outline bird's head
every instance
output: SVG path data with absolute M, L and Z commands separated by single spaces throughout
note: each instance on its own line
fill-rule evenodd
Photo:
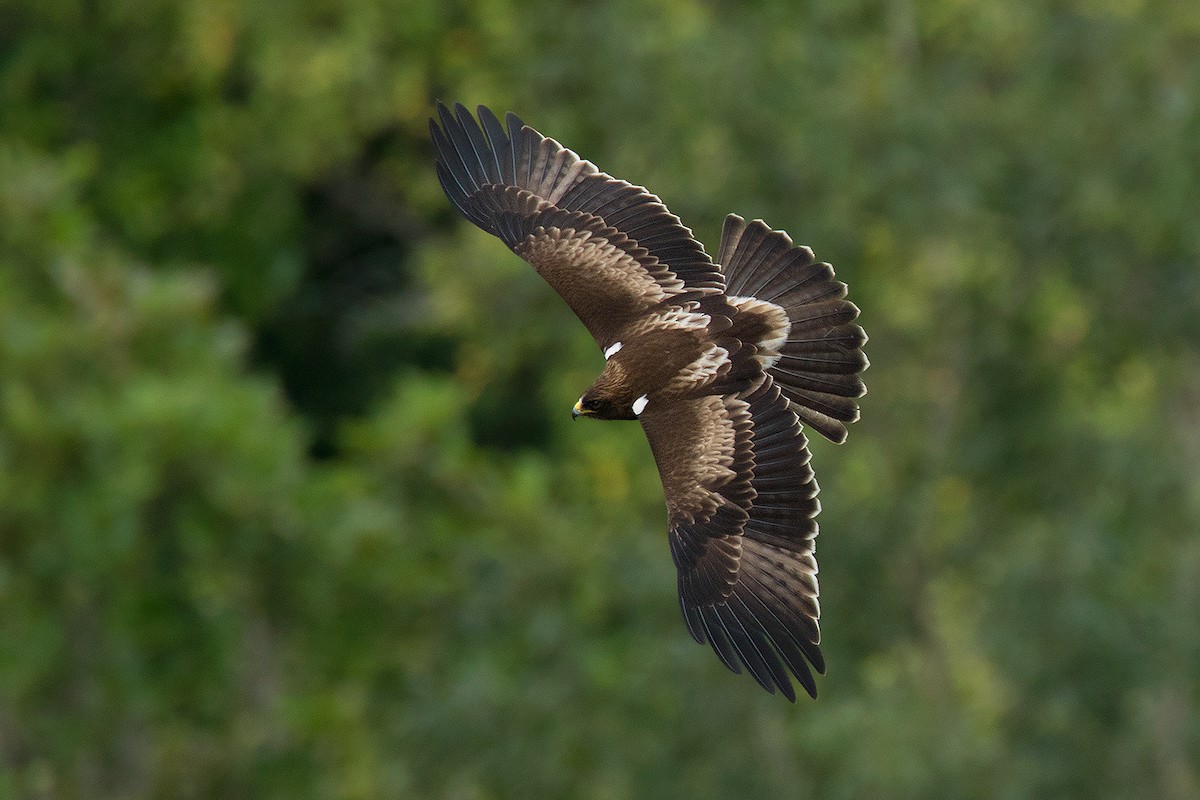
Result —
M 572 408 L 572 419 L 584 416 L 600 419 L 628 419 L 633 417 L 629 409 L 622 409 L 620 404 L 612 396 L 606 395 L 598 391 L 594 387 L 583 394 Z
M 572 411 L 572 417 L 588 416 L 608 420 L 631 420 L 637 418 L 645 403 L 644 397 L 639 401 L 639 392 L 631 383 L 631 377 L 619 358 L 609 358 L 621 348 L 611 348 L 606 355 L 605 369 L 577 401 Z
M 572 419 L 585 416 L 608 420 L 630 420 L 637 419 L 647 402 L 644 395 L 630 401 L 619 395 L 609 395 L 592 387 L 580 397 L 572 410 Z

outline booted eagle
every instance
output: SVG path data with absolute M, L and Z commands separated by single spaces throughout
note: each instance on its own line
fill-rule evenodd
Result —
M 449 199 L 468 220 L 495 236 L 532 265 L 580 318 L 606 357 L 604 371 L 576 402 L 572 415 L 609 420 L 640 420 L 651 447 L 665 489 L 671 554 L 677 568 L 679 600 L 688 631 L 736 674 L 744 667 L 764 689 L 796 699 L 789 671 L 812 697 L 817 695 L 812 669 L 823 675 L 826 666 L 819 647 L 817 566 L 814 550 L 819 504 L 803 423 L 834 442 L 843 443 L 866 388 L 859 375 L 869 364 L 861 349 L 868 337 L 854 321 L 860 313 L 828 264 L 816 262 L 810 248 L 794 245 L 786 233 L 731 215 L 726 218 L 716 263 L 676 216 L 646 189 L 615 178 L 508 114 L 505 127 L 487 107 L 478 107 L 478 122 L 460 103 L 451 111 L 440 103 L 430 126 L 437 157 L 436 172 Z

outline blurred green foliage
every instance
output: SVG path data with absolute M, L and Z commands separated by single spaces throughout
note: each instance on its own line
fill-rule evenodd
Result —
M 992 797 L 1193 798 L 1200 795 L 1200 14 L 1200 5 L 1159 0 L 647 2 L 251 0 L 10 0 L 0 5 L 0 798 Z M 863 416 L 844 448 L 813 444 L 824 500 L 820 543 L 827 675 L 818 701 L 793 707 L 730 674 L 688 637 L 678 617 L 657 474 L 637 425 L 569 423 L 568 409 L 602 362 L 583 329 L 529 267 L 451 212 L 433 174 L 425 121 L 436 97 L 513 110 L 614 174 L 651 187 L 713 248 L 725 212 L 765 218 L 834 263 L 864 312 L 872 361 Z

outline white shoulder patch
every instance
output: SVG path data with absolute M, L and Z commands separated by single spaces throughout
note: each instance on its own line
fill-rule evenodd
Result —
M 632 409 L 635 415 L 640 415 L 646 407 L 648 403 L 648 397 L 644 394 L 636 399 L 632 404 Z
M 609 347 L 604 352 L 604 356 L 606 361 L 622 349 L 622 342 L 618 341 Z

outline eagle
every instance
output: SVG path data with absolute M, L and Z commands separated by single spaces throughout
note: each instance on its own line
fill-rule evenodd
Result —
M 804 425 L 838 444 L 846 440 L 848 423 L 858 420 L 867 336 L 855 321 L 860 313 L 829 264 L 816 261 L 812 251 L 760 221 L 727 216 L 716 260 L 659 198 L 644 188 L 613 177 L 509 113 L 503 125 L 489 109 L 479 105 L 476 118 L 460 103 L 451 110 L 439 102 L 430 124 L 438 178 L 449 200 L 466 219 L 498 238 L 529 263 L 565 301 L 594 338 L 605 359 L 604 370 L 573 406 L 572 417 L 640 421 L 660 474 L 667 508 L 669 548 L 677 570 L 679 601 L 688 632 L 737 674 L 744 668 L 762 687 L 796 702 L 792 676 L 815 698 L 814 671 L 823 675 L 815 546 L 820 506 Z

